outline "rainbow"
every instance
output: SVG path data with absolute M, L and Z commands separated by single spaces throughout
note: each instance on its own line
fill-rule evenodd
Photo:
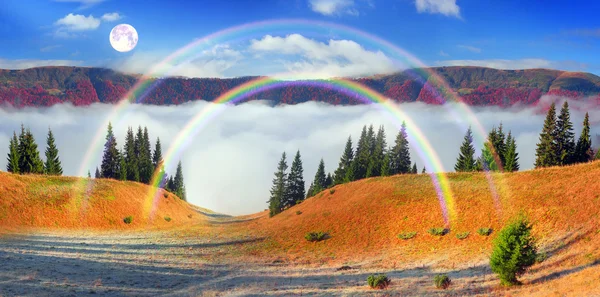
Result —
M 438 198 L 444 220 L 447 226 L 456 218 L 456 210 L 452 192 L 442 164 L 436 152 L 426 137 L 410 117 L 403 112 L 397 105 L 377 92 L 361 84 L 346 79 L 282 81 L 267 77 L 262 77 L 243 84 L 219 96 L 213 103 L 209 104 L 191 119 L 175 138 L 164 157 L 164 163 L 168 172 L 169 166 L 174 164 L 176 159 L 186 147 L 186 141 L 195 138 L 201 128 L 217 115 L 224 111 L 228 103 L 235 103 L 251 96 L 272 89 L 290 86 L 307 85 L 335 90 L 368 103 L 376 103 L 375 106 L 381 109 L 383 113 L 391 118 L 399 129 L 402 121 L 406 121 L 409 143 L 416 143 L 417 152 L 428 168 L 433 168 L 434 172 L 430 173 Z M 165 175 L 155 172 L 153 176 L 152 184 L 146 200 L 146 211 L 152 213 L 159 198 L 159 186 Z

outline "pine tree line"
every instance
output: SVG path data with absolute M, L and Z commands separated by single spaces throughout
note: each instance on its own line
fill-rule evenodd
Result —
M 501 122 L 498 128 L 494 127 L 489 133 L 483 145 L 480 157 L 475 157 L 475 148 L 473 144 L 473 138 L 471 126 L 469 127 L 463 139 L 457 160 L 454 168 L 456 172 L 489 171 L 500 171 L 509 172 L 518 171 L 520 168 L 516 142 L 510 130 L 506 135 Z
M 18 138 L 16 132 L 13 132 L 13 136 L 9 142 L 9 146 L 7 170 L 9 172 L 20 174 L 35 174 L 62 175 L 62 168 L 53 134 L 50 128 L 48 131 L 46 152 L 45 153 L 46 161 L 41 160 L 37 144 L 33 135 L 30 130 L 21 125 L 21 132 Z
M 288 167 L 285 153 L 284 151 L 278 164 L 273 181 L 272 189 L 270 190 L 271 194 L 269 201 L 269 213 L 271 217 L 281 212 L 286 209 L 302 202 L 305 198 L 305 184 L 303 178 L 303 169 L 300 152 L 298 150 L 295 156 L 289 173 L 286 172 Z M 327 179 L 324 176 L 323 180 Z M 324 168 L 323 171 L 323 177 L 324 175 Z M 321 159 L 321 165 L 323 162 Z
M 108 123 L 106 141 L 104 147 L 104 151 L 100 168 L 96 168 L 95 178 L 107 178 L 140 182 L 148 184 L 152 181 L 153 175 L 157 170 L 163 178 L 157 185 L 175 194 L 182 199 L 187 200 L 181 161 L 178 164 L 175 176 L 167 176 L 164 170 L 161 145 L 159 137 L 156 141 L 154 151 L 151 148 L 149 133 L 147 128 L 138 127 L 136 135 L 133 129 L 129 127 L 126 134 L 124 146 L 122 150 L 118 149 L 117 141 L 113 131 L 111 123 Z

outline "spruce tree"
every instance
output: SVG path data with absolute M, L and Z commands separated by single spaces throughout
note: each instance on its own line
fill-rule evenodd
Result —
M 338 167 L 334 173 L 334 185 L 341 184 L 347 182 L 346 177 L 346 173 L 349 169 L 351 165 L 354 156 L 353 152 L 351 136 L 349 136 L 343 153 L 340 159 Z
M 128 127 L 128 128 L 125 140 L 124 153 L 124 158 L 126 170 L 127 180 L 132 181 L 136 181 L 136 182 L 140 181 L 138 159 L 136 152 L 136 142 L 132 127 Z
M 91 174 L 89 169 L 88 171 L 87 176 L 89 178 L 91 178 Z
M 376 135 L 374 148 L 372 153 L 367 171 L 366 177 L 381 176 L 381 171 L 383 164 L 383 160 L 385 156 L 386 152 L 386 148 L 387 146 L 384 128 L 383 126 L 380 126 Z
M 391 149 L 388 149 L 388 153 L 385 154 L 381 168 L 381 176 L 390 176 L 390 169 L 391 171 L 390 165 L 391 161 L 390 160 L 390 153 Z
M 271 218 L 276 215 L 282 211 L 283 209 L 287 180 L 287 176 L 286 172 L 287 168 L 286 154 L 283 152 L 273 179 L 273 184 L 270 191 L 271 195 L 269 201 L 269 214 Z
M 555 140 L 556 124 L 556 110 L 555 105 L 556 104 L 552 103 L 546 117 L 542 131 L 539 137 L 539 143 L 537 144 L 536 153 L 535 168 L 554 166 L 558 164 L 557 151 L 557 145 Z
M 359 179 L 365 178 L 369 162 L 370 156 L 370 138 L 369 138 L 366 126 L 364 126 L 362 131 L 358 142 L 355 156 L 353 162 L 353 167 L 350 172 L 353 175 L 347 174 L 348 181 L 360 180 Z
M 160 186 L 158 187 L 164 187 L 166 183 L 166 176 L 163 163 L 162 152 L 160 140 L 158 137 L 157 139 L 154 150 L 153 155 L 152 162 L 154 170 L 153 174 L 159 174 L 155 177 L 158 179 L 162 179 L 158 182 L 156 181 L 154 182 Z
M 306 196 L 305 198 L 307 199 L 315 195 L 313 195 L 314 187 L 312 181 L 309 187 L 307 193 L 306 191 Z
M 505 161 L 504 172 L 512 172 L 517 171 L 520 169 L 518 153 L 516 151 L 516 143 L 515 138 L 513 138 L 509 130 L 506 142 L 506 150 L 504 156 Z
M 167 179 L 167 181 L 165 189 L 170 192 L 173 193 L 177 192 L 176 191 L 176 189 L 174 181 L 173 176 L 169 176 Z
M 119 152 L 117 148 L 117 142 L 113 132 L 112 126 L 109 121 L 108 128 L 105 146 L 101 166 L 101 177 L 106 178 L 118 179 L 120 176 L 120 172 L 119 167 L 120 163 L 119 156 Z
M 127 179 L 127 166 L 124 153 L 125 152 L 121 151 L 119 153 L 119 180 L 124 181 L 128 180 Z
M 313 182 L 313 192 L 311 196 L 319 193 L 325 189 L 326 189 L 327 185 L 327 177 L 325 174 L 325 168 L 323 159 L 321 159 Z
M 55 144 L 55 139 L 50 128 L 48 131 L 46 152 L 45 150 L 46 161 L 44 170 L 46 174 L 51 175 L 62 175 L 63 172 L 60 160 L 59 161 L 58 150 Z
M 17 137 L 16 132 L 13 132 L 13 136 L 9 143 L 9 149 L 7 161 L 8 161 L 7 166 L 7 171 L 12 173 L 16 173 L 16 174 L 20 173 L 19 162 L 19 141 Z
M 287 181 L 286 192 L 284 196 L 284 202 L 282 205 L 282 209 L 286 209 L 299 203 L 305 199 L 305 184 L 303 178 L 303 168 L 300 153 L 298 150 L 297 152 L 291 166 L 290 172 L 288 176 Z
M 32 173 L 33 174 L 42 174 L 44 169 L 43 161 L 40 158 L 38 148 L 33 135 L 29 129 L 25 130 L 22 126 L 22 132 L 19 141 L 18 153 L 19 157 L 19 172 L 22 174 Z
M 485 171 L 498 171 L 499 167 L 496 161 L 496 159 L 500 159 L 496 157 L 495 157 L 493 152 L 493 146 L 492 142 L 488 139 L 489 140 L 484 143 L 482 150 L 481 159 L 481 165 Z
M 411 172 L 412 174 L 416 174 L 418 173 L 417 168 L 417 166 L 416 161 L 413 165 Z
M 328 173 L 326 177 L 325 184 L 325 188 L 329 188 L 333 186 L 333 178 L 331 174 L 332 173 Z
M 96 167 L 95 175 L 94 178 L 101 178 L 101 174 L 99 169 L 100 168 Z
M 576 145 L 575 154 L 575 162 L 580 163 L 588 162 L 593 159 L 593 152 L 591 147 L 592 145 L 590 133 L 589 116 L 587 112 L 586 112 L 583 123 L 583 128 L 579 138 Z
M 558 159 L 558 165 L 568 165 L 573 163 L 573 159 L 575 151 L 575 142 L 573 129 L 573 125 L 570 120 L 570 114 L 568 104 L 566 100 L 562 107 L 559 115 L 556 122 L 555 136 L 556 146 L 556 155 Z
M 144 127 L 142 138 L 140 152 L 139 166 L 140 170 L 140 181 L 146 184 L 149 184 L 151 177 L 152 179 L 153 169 L 152 154 L 148 131 L 146 127 Z
M 390 156 L 390 175 L 393 175 L 403 173 L 409 173 L 411 170 L 411 160 L 410 156 L 408 138 L 407 140 L 406 124 L 403 122 L 400 130 L 395 140 L 395 144 L 394 145 L 389 152 Z
M 469 127 L 465 136 L 462 144 L 460 148 L 460 153 L 454 168 L 458 172 L 465 172 L 474 171 L 476 167 L 476 161 L 474 156 L 475 150 L 473 144 L 473 140 L 471 127 Z
M 421 173 L 423 174 L 427 173 L 426 170 L 426 169 L 424 166 Z
M 185 201 L 187 201 L 186 195 L 185 186 L 182 168 L 182 164 L 179 160 L 177 167 L 175 176 L 173 180 L 175 193 L 179 198 Z

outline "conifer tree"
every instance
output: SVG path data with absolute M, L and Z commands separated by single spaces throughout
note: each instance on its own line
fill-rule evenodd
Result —
M 123 153 L 122 149 L 119 153 L 119 180 L 124 181 L 128 180 L 127 179 L 127 167 L 124 155 L 124 151 Z
M 22 125 L 22 132 L 19 138 L 19 145 L 18 149 L 19 161 L 19 172 L 22 174 L 32 173 L 33 174 L 42 174 L 44 169 L 43 161 L 40 158 L 38 148 L 33 135 L 29 129 L 25 130 Z
M 283 209 L 283 202 L 285 194 L 285 190 L 287 182 L 287 173 L 286 175 L 287 166 L 286 155 L 284 151 L 278 165 L 278 166 L 273 179 L 273 184 L 270 191 L 271 195 L 269 201 L 269 213 L 270 217 L 279 214 Z
M 381 176 L 381 171 L 383 164 L 383 160 L 385 156 L 386 152 L 386 148 L 387 146 L 384 128 L 383 126 L 380 126 L 376 135 L 375 140 L 374 148 L 372 153 L 370 157 L 370 161 L 367 170 L 366 177 Z
M 476 167 L 476 161 L 474 156 L 475 150 L 473 144 L 473 140 L 471 127 L 469 127 L 465 136 L 462 144 L 460 150 L 459 157 L 457 158 L 457 162 L 454 167 L 455 171 L 460 172 L 465 172 L 474 171 Z
M 323 159 L 321 159 L 313 182 L 313 192 L 311 196 L 319 193 L 325 189 L 326 189 L 327 178 L 325 174 L 325 168 Z
M 587 112 L 586 112 L 583 123 L 583 128 L 579 138 L 576 145 L 575 154 L 575 162 L 580 163 L 588 162 L 593 159 L 593 152 L 591 147 L 592 145 L 590 133 L 589 116 Z
M 19 169 L 19 141 L 17 137 L 16 132 L 13 132 L 13 136 L 9 143 L 9 149 L 7 161 L 8 161 L 7 166 L 7 171 L 12 173 L 16 173 L 16 174 L 20 173 Z
M 391 164 L 390 157 L 391 152 L 390 154 L 391 149 L 388 149 L 388 153 L 385 154 L 381 168 L 381 176 L 388 176 L 392 175 L 390 173 L 391 170 L 390 165 Z
M 417 168 L 417 166 L 416 161 L 413 165 L 411 172 L 412 174 L 416 174 L 418 173 Z
M 326 177 L 325 184 L 325 188 L 329 188 L 333 186 L 333 178 L 331 174 L 332 173 L 328 173 Z
M 132 181 L 140 181 L 138 159 L 136 152 L 136 142 L 132 127 L 128 127 L 128 128 L 125 140 L 124 153 L 124 158 L 127 176 L 127 180 Z
M 305 199 L 305 184 L 303 178 L 303 168 L 300 153 L 298 149 L 291 166 L 290 172 L 288 176 L 287 181 L 286 192 L 284 196 L 284 202 L 281 209 L 286 209 L 299 203 Z
M 45 153 L 46 158 L 46 162 L 44 168 L 45 173 L 49 175 L 62 175 L 63 172 L 60 160 L 59 161 L 58 150 L 55 144 L 55 140 L 52 132 L 49 128 L 47 139 L 47 145 Z
M 421 173 L 423 174 L 427 173 L 426 170 L 426 169 L 424 166 Z
M 112 126 L 110 122 L 109 122 L 104 151 L 101 167 L 101 177 L 106 178 L 118 179 L 120 176 L 120 172 L 119 167 L 120 163 L 119 156 L 119 152 L 117 148 L 117 142 L 113 132 Z
M 370 157 L 370 138 L 369 138 L 366 126 L 364 126 L 360 136 L 357 146 L 356 153 L 354 157 L 352 168 L 349 172 L 353 175 L 347 174 L 348 181 L 360 180 L 359 179 L 365 178 L 368 165 Z
M 179 160 L 177 167 L 175 176 L 173 180 L 173 182 L 175 193 L 179 198 L 187 202 L 185 186 L 182 168 L 182 164 Z
M 160 140 L 158 137 L 157 139 L 154 150 L 153 155 L 152 162 L 154 170 L 153 169 L 153 174 L 159 174 L 155 177 L 162 179 L 156 184 L 158 184 L 160 188 L 165 186 L 167 181 L 163 163 L 162 152 Z
M 141 144 L 140 153 L 139 165 L 140 169 L 140 181 L 146 184 L 149 184 L 153 171 L 152 154 L 148 131 L 146 127 L 144 127 Z
M 309 187 L 307 193 L 306 191 L 306 196 L 305 198 L 307 199 L 313 196 L 314 188 L 312 181 Z
M 351 136 L 349 136 L 343 153 L 340 159 L 338 167 L 334 173 L 334 185 L 341 184 L 347 182 L 346 178 L 346 174 L 350 167 L 352 163 L 354 156 L 353 152 Z
M 504 156 L 505 161 L 504 172 L 512 172 L 517 171 L 520 169 L 518 153 L 516 151 L 516 143 L 515 138 L 513 138 L 509 130 L 506 142 L 506 150 Z
M 96 167 L 95 176 L 93 177 L 97 178 L 101 178 L 101 174 L 99 169 L 100 168 Z
M 89 178 L 91 178 L 91 174 L 89 169 L 88 171 L 87 176 Z
M 570 120 L 570 115 L 569 110 L 568 103 L 566 100 L 562 107 L 559 115 L 556 122 L 555 137 L 558 161 L 558 165 L 568 165 L 573 163 L 573 159 L 575 150 L 575 142 L 572 122 Z
M 495 157 L 492 151 L 493 151 L 493 146 L 492 142 L 488 139 L 484 144 L 482 149 L 481 160 L 481 165 L 485 171 L 498 171 L 499 167 L 496 161 L 496 159 L 500 159 L 496 157 Z
M 390 175 L 393 175 L 403 173 L 411 173 L 411 161 L 409 149 L 409 145 L 407 137 L 406 126 L 405 122 L 403 122 L 400 130 L 395 140 L 395 144 L 394 145 L 389 152 L 390 156 Z
M 535 167 L 538 168 L 545 167 L 554 166 L 558 164 L 557 151 L 557 145 L 555 140 L 556 126 L 556 110 L 555 105 L 556 104 L 552 103 L 546 117 L 542 131 L 539 137 L 539 143 L 537 144 L 536 153 Z
M 174 181 L 173 176 L 169 176 L 167 179 L 167 181 L 165 189 L 170 192 L 173 193 L 177 192 L 176 191 L 175 185 Z

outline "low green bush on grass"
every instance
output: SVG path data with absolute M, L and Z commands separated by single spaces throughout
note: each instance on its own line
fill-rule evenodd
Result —
M 470 233 L 471 232 L 464 232 L 456 234 L 456 237 L 461 240 L 462 240 L 468 237 Z
M 493 229 L 489 228 L 479 228 L 477 231 L 478 234 L 482 236 L 489 236 L 493 231 Z
M 432 228 L 428 230 L 428 233 L 435 236 L 443 236 L 450 232 L 448 231 L 450 230 L 443 228 Z
M 435 276 L 434 281 L 436 288 L 441 289 L 446 289 L 450 286 L 451 282 L 450 278 L 446 275 L 444 274 L 440 274 Z
M 368 284 L 371 288 L 376 289 L 384 289 L 390 285 L 391 281 L 385 274 L 373 274 L 369 276 L 368 275 L 367 282 Z
M 417 233 L 418 232 L 403 232 L 405 233 L 400 233 L 398 236 L 400 239 L 407 240 L 415 237 Z
M 321 241 L 327 238 L 328 237 L 328 233 L 324 232 L 309 232 L 305 234 L 305 239 L 311 242 L 316 242 Z
M 131 224 L 133 220 L 133 216 L 129 216 L 123 219 L 123 220 L 125 224 Z

